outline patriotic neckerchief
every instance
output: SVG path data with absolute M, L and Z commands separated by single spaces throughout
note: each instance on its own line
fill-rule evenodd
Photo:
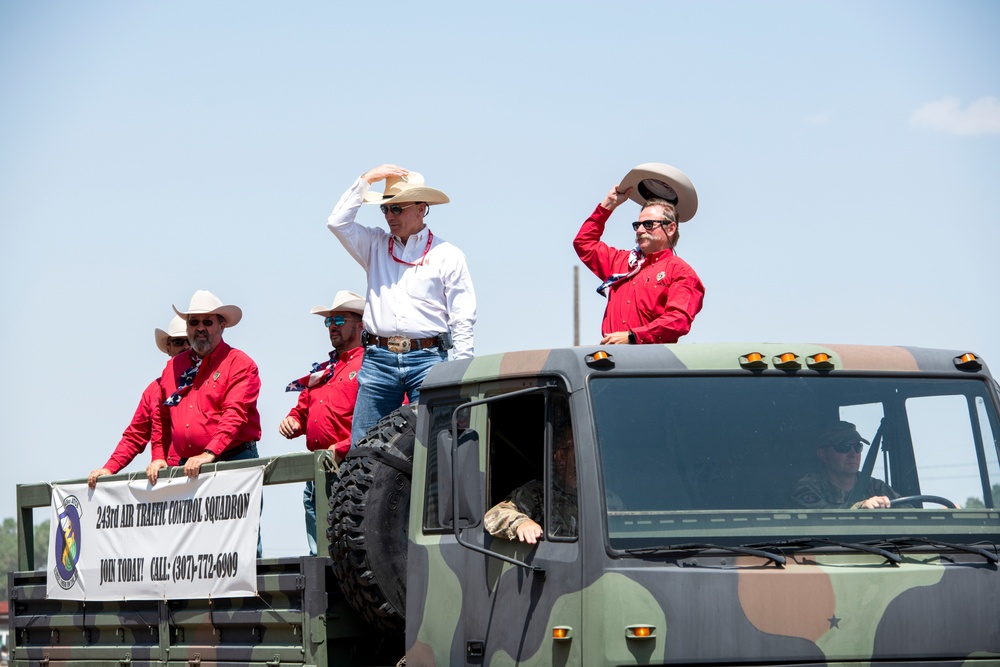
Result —
M 611 274 L 596 290 L 601 296 L 606 297 L 606 289 L 612 285 L 620 281 L 631 277 L 637 274 L 642 267 L 646 258 L 638 245 L 629 253 L 628 264 L 631 269 L 628 273 Z
M 189 352 L 194 362 L 192 366 L 181 374 L 177 389 L 164 403 L 164 406 L 170 407 L 175 406 L 179 403 L 182 397 L 186 395 L 189 391 L 197 374 L 203 359 L 195 354 L 193 350 Z
M 328 361 L 321 363 L 313 363 L 311 373 L 289 383 L 286 387 L 285 392 L 300 392 L 305 390 L 305 389 L 323 385 L 332 378 L 335 367 L 338 360 L 338 354 L 336 350 L 330 352 Z

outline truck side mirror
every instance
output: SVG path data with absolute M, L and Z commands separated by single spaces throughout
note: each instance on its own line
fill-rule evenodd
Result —
M 483 490 L 485 475 L 479 470 L 479 436 L 475 430 L 466 429 L 459 437 L 455 460 L 452 462 L 452 433 L 445 431 L 439 433 L 437 445 L 437 476 L 439 487 L 439 502 L 441 526 L 452 528 L 456 505 L 459 519 L 458 524 L 460 529 L 478 525 L 482 519 L 480 508 L 484 507 Z M 460 480 L 457 499 L 453 497 L 454 479 Z

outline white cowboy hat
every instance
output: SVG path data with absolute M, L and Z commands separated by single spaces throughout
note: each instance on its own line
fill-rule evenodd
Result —
M 156 328 L 154 332 L 156 344 L 159 350 L 165 354 L 169 354 L 168 342 L 170 338 L 187 338 L 186 322 L 181 316 L 174 316 L 170 322 L 166 331 Z
M 311 313 L 324 317 L 330 316 L 333 311 L 342 310 L 353 312 L 359 315 L 364 315 L 365 301 L 363 297 L 351 291 L 341 290 L 336 293 L 333 303 L 329 308 L 321 305 L 315 306 L 311 309 Z
M 242 317 L 242 310 L 234 305 L 223 305 L 220 299 L 211 292 L 204 290 L 199 290 L 192 296 L 188 310 L 183 312 L 173 305 L 174 311 L 186 321 L 188 316 L 194 314 L 218 314 L 224 317 L 227 327 L 237 326 Z
M 441 191 L 424 186 L 424 177 L 416 172 L 411 171 L 405 176 L 390 176 L 386 178 L 384 194 L 370 191 L 364 195 L 364 203 L 379 204 L 422 202 L 429 205 L 438 204 L 444 204 L 450 201 L 449 197 Z
M 678 222 L 685 222 L 694 217 L 698 207 L 697 193 L 689 178 L 679 169 L 663 163 L 650 162 L 638 165 L 626 174 L 618 187 L 619 192 L 623 192 L 628 188 L 632 188 L 629 198 L 643 206 L 649 198 L 661 198 L 674 203 L 677 215 Z

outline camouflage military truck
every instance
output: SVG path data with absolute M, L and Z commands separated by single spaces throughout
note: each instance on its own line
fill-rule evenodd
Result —
M 610 665 L 643 664 L 810 665 L 825 664 L 1000 665 L 1000 391 L 982 360 L 969 352 L 885 347 L 757 343 L 620 346 L 518 352 L 439 364 L 422 386 L 420 407 L 404 409 L 380 422 L 340 468 L 330 492 L 329 559 L 299 558 L 300 568 L 317 561 L 322 575 L 301 581 L 303 603 L 291 602 L 287 616 L 303 634 L 297 662 L 291 649 L 270 659 L 257 649 L 253 660 L 277 664 L 379 664 L 360 649 L 334 656 L 315 646 L 347 642 L 365 626 L 383 638 L 403 637 L 407 665 Z M 16 580 L 37 574 L 12 574 L 12 664 L 55 663 L 43 609 Z M 483 528 L 489 509 L 528 483 L 543 491 L 539 519 L 546 532 L 536 546 L 493 536 Z M 131 655 L 129 662 L 192 664 L 192 647 L 172 645 L 178 613 L 159 608 L 157 652 Z M 852 490 L 833 489 L 831 459 L 858 470 Z M 890 508 L 864 509 L 870 487 L 891 497 Z M 201 662 L 235 663 L 251 654 L 234 652 L 228 658 L 200 655 Z M 829 438 L 845 422 L 856 436 L 847 443 Z M 253 649 L 254 637 L 245 631 L 242 651 Z M 62 628 L 83 626 L 78 611 Z M 270 629 L 256 635 L 262 646 Z

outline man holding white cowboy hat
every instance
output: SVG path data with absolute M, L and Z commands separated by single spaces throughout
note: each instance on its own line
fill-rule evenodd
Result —
M 336 293 L 332 306 L 314 306 L 310 312 L 323 318 L 333 349 L 327 362 L 313 364 L 312 372 L 286 385 L 285 392 L 300 392 L 297 403 L 279 425 L 279 433 L 290 440 L 305 434 L 307 448 L 311 451 L 330 449 L 338 462 L 343 460 L 351 446 L 351 429 L 358 389 L 357 376 L 361 366 L 363 354 L 361 343 L 362 324 L 365 302 L 361 295 L 343 290 Z M 306 518 L 307 538 L 311 555 L 316 555 L 316 514 L 314 481 L 306 481 L 303 499 Z
M 476 318 L 475 292 L 463 252 L 434 234 L 423 221 L 432 206 L 450 202 L 446 193 L 425 186 L 422 175 L 387 163 L 364 173 L 341 198 L 328 219 L 328 227 L 366 272 L 368 280 L 362 343 L 365 347 L 351 439 L 357 443 L 378 420 L 402 404 L 404 395 L 416 403 L 424 376 L 435 363 L 447 359 L 450 348 L 454 359 L 474 356 L 473 328 Z M 389 230 L 359 225 L 354 220 L 362 203 L 379 204 Z M 386 180 L 384 193 L 370 192 L 371 184 Z
M 690 220 L 697 210 L 697 193 L 684 172 L 664 163 L 645 163 L 631 170 L 619 185 L 613 187 L 605 199 L 585 222 L 574 240 L 574 247 L 582 262 L 603 281 L 597 292 L 608 299 L 602 325 L 602 344 L 673 343 L 688 332 L 695 317 L 702 307 L 705 289 L 695 271 L 675 254 L 674 249 L 679 239 L 678 223 Z M 636 246 L 630 251 L 612 247 L 600 241 L 611 213 L 630 197 L 642 206 L 638 221 L 631 223 L 635 233 Z
M 120 441 L 104 467 L 92 471 L 88 477 L 88 484 L 91 489 L 95 488 L 98 477 L 117 473 L 130 464 L 135 457 L 143 451 L 151 438 L 153 412 L 157 409 L 161 399 L 160 377 L 157 377 L 144 391 L 131 422 L 124 432 Z M 172 357 L 189 348 L 185 321 L 178 316 L 174 316 L 165 331 L 156 327 L 154 331 L 155 342 L 160 351 Z M 169 465 L 177 465 L 180 457 L 168 450 L 166 460 Z
M 197 477 L 203 464 L 221 460 L 257 458 L 256 444 L 261 434 L 260 418 L 257 408 L 260 382 L 257 365 L 244 353 L 226 344 L 222 339 L 224 329 L 238 324 L 242 317 L 241 309 L 233 305 L 225 305 L 211 292 L 200 290 L 194 294 L 186 311 L 173 308 L 186 322 L 186 331 L 192 349 L 171 358 L 161 377 L 161 406 L 154 414 L 152 447 L 154 460 L 147 468 L 147 478 L 155 485 L 159 470 L 167 466 L 166 455 L 167 443 L 180 459 L 187 477 Z

